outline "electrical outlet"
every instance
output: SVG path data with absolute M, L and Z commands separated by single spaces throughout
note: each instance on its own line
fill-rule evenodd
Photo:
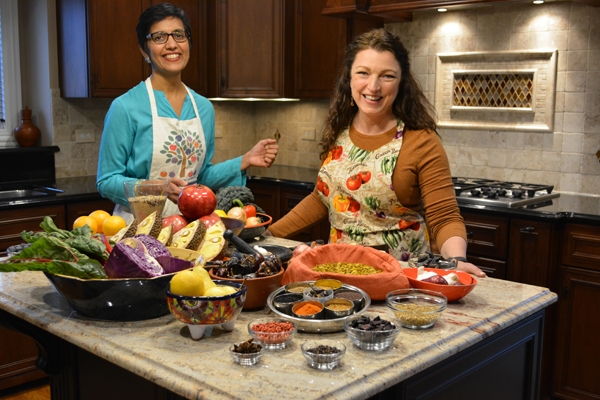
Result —
M 95 142 L 95 135 L 94 130 L 90 129 L 79 129 L 75 131 L 76 137 L 76 142 L 79 143 L 88 143 Z
M 215 138 L 222 138 L 223 136 L 223 127 L 221 126 L 216 126 L 215 129 Z
M 317 140 L 316 139 L 316 129 L 312 128 L 303 128 L 302 131 L 302 140 L 313 141 Z

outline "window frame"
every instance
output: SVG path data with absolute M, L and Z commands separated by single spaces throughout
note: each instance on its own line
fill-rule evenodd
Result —
M 19 112 L 22 106 L 20 63 L 19 40 L 18 11 L 18 0 L 0 0 L 0 12 L 2 35 L 2 57 L 4 76 L 5 121 L 4 128 L 0 127 L 0 148 L 11 148 L 18 147 L 13 132 L 20 120 Z

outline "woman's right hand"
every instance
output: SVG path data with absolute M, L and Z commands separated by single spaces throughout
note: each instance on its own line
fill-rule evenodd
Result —
M 293 257 L 297 256 L 306 251 L 311 249 L 311 247 L 304 244 L 299 244 L 301 245 L 296 246 L 293 251 Z

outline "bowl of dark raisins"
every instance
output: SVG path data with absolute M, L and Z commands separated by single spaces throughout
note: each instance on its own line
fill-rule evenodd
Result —
M 387 317 L 383 319 L 379 314 L 371 313 L 366 313 L 354 318 L 347 319 L 344 324 L 344 328 L 347 335 L 351 342 L 356 346 L 362 349 L 367 350 L 381 351 L 389 348 L 398 335 L 402 326 L 399 320 Z

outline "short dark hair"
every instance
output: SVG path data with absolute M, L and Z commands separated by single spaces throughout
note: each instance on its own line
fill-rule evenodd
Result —
M 139 45 L 143 50 L 147 52 L 147 40 L 146 38 L 152 25 L 165 19 L 171 17 L 177 18 L 182 21 L 190 46 L 192 45 L 191 28 L 189 19 L 186 13 L 181 9 L 169 3 L 159 3 L 148 8 L 140 15 L 136 29 L 137 36 Z

